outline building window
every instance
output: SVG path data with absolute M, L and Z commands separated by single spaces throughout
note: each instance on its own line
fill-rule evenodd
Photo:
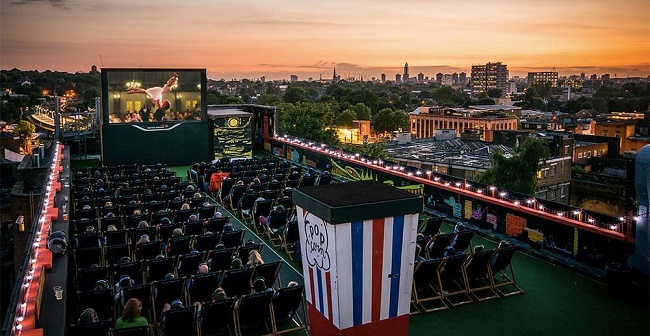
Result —
M 550 172 L 551 176 L 555 176 L 556 174 L 557 168 L 557 164 L 552 164 L 550 168 Z

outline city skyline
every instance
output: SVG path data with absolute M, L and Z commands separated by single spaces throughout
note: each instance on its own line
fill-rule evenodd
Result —
M 650 3 L 646 0 L 629 0 L 616 3 L 606 0 L 568 2 L 557 0 L 519 2 L 512 0 L 500 0 L 488 3 L 473 0 L 462 4 L 448 0 L 368 1 L 313 3 L 269 3 L 257 0 L 220 2 L 192 1 L 181 3 L 168 0 L 132 2 L 120 0 L 110 2 L 57 0 L 0 0 L 0 69 L 43 70 L 87 72 L 91 66 L 117 68 L 206 68 L 210 79 L 238 79 L 247 78 L 288 79 L 290 75 L 298 75 L 299 80 L 331 78 L 334 67 L 342 77 L 380 78 L 383 72 L 390 81 L 403 72 L 403 63 L 408 62 L 412 78 L 420 72 L 433 79 L 436 73 L 470 72 L 472 65 L 499 62 L 507 65 L 511 76 L 525 77 L 530 71 L 557 71 L 560 75 L 609 73 L 611 77 L 650 76 Z

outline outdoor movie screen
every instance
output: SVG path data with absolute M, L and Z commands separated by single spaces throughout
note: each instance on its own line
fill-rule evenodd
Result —
M 205 83 L 205 71 L 198 69 L 194 70 L 152 69 L 111 69 L 106 71 L 105 77 L 108 85 L 105 101 L 108 106 L 108 118 L 104 117 L 105 122 L 112 124 L 138 123 L 185 122 L 194 122 L 204 120 L 204 114 L 202 110 L 202 83 Z

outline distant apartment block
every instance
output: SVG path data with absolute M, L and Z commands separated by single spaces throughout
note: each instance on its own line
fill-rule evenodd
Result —
M 476 96 L 483 92 L 487 92 L 492 89 L 499 89 L 504 93 L 508 91 L 507 82 L 509 74 L 508 72 L 507 65 L 503 64 L 500 61 L 495 63 L 489 63 L 482 65 L 473 65 L 471 68 L 471 84 L 472 94 Z
M 290 75 L 290 81 L 293 82 L 297 82 L 298 80 L 298 76 L 296 75 Z
M 518 117 L 514 115 L 499 111 L 475 109 L 476 110 L 447 108 L 437 107 L 419 107 L 409 114 L 410 130 L 413 137 L 420 138 L 430 138 L 435 136 L 438 130 L 454 130 L 458 137 L 466 131 L 478 133 L 480 140 L 484 141 L 491 142 L 493 137 L 493 131 L 498 130 L 517 130 Z
M 544 84 L 549 83 L 553 87 L 558 87 L 558 72 L 528 72 L 528 85 Z

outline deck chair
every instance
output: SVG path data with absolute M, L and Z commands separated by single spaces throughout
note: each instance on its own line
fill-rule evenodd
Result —
M 137 283 L 143 283 L 144 279 L 142 269 L 142 261 L 135 261 L 133 262 L 121 263 L 113 265 L 114 275 L 113 279 L 120 279 L 120 277 L 124 275 L 128 275 Z
M 168 256 L 176 256 L 184 254 L 188 254 L 190 251 L 190 244 L 192 240 L 192 236 L 180 236 L 174 237 L 169 238 L 167 245 L 167 252 L 166 250 Z
M 442 233 L 434 236 L 430 239 L 426 246 L 427 247 L 428 259 L 432 259 L 441 258 L 444 256 L 444 251 L 446 247 L 450 246 L 453 240 L 457 233 Z
M 146 260 L 153 259 L 162 253 L 162 240 L 155 240 L 153 241 L 136 244 L 135 249 L 135 256 L 136 260 Z
M 271 318 L 272 314 L 271 302 L 272 298 L 272 292 L 261 292 L 259 293 L 253 293 L 243 296 L 239 301 L 234 313 L 235 326 L 237 335 L 242 335 L 244 329 L 250 329 L 258 327 L 263 324 L 267 333 L 271 333 L 274 329 L 274 322 Z M 269 319 L 271 323 L 269 327 Z
M 184 235 L 188 236 L 193 235 L 199 235 L 204 233 L 203 228 L 204 230 L 203 222 L 201 221 L 195 221 L 191 222 L 188 222 L 183 225 Z
M 166 202 L 161 200 L 153 200 L 155 201 L 151 201 L 148 203 L 146 208 L 148 213 L 155 213 L 159 211 L 167 209 L 166 208 Z
M 255 201 L 259 196 L 259 193 L 255 192 L 251 193 L 245 192 L 241 198 L 241 203 L 239 207 L 238 211 L 241 217 L 245 220 L 249 220 L 252 215 L 252 209 L 254 205 Z
M 276 295 L 272 302 L 274 336 L 299 330 L 303 330 L 307 331 L 309 326 L 307 315 L 305 310 L 306 304 L 304 297 L 304 285 L 299 285 L 297 286 L 281 288 L 276 291 Z M 302 303 L 302 314 L 297 313 Z
M 199 218 L 202 220 L 208 219 L 212 217 L 217 210 L 215 209 L 217 209 L 216 205 L 205 206 L 201 205 L 201 206 L 198 210 Z
M 136 228 L 141 221 L 146 221 L 147 219 L 146 215 L 142 214 L 138 215 L 130 215 L 125 217 L 125 226 L 127 229 L 131 229 Z
M 175 278 L 173 279 L 167 279 L 154 282 L 154 308 L 156 312 L 161 312 L 165 303 L 169 303 L 175 300 L 180 300 L 186 304 L 188 303 L 186 288 L 186 278 Z
M 464 252 L 469 249 L 471 249 L 471 242 L 477 230 L 471 229 L 465 229 L 467 230 L 462 230 L 457 233 L 455 240 L 452 247 L 454 248 L 457 253 Z
M 92 226 L 96 228 L 97 228 L 97 220 L 93 220 L 85 218 L 81 219 L 74 219 L 73 222 L 75 228 L 75 232 L 85 232 L 87 226 Z
M 489 262 L 495 251 L 493 250 L 483 250 L 471 254 L 467 259 L 463 268 L 463 276 L 468 293 L 477 301 L 483 301 L 498 298 L 497 292 L 493 290 L 494 286 L 493 280 L 489 270 Z
M 249 255 L 252 250 L 256 250 L 261 253 L 262 250 L 264 245 L 262 243 L 254 244 L 247 243 L 247 244 L 241 246 L 238 250 L 237 254 L 240 259 L 241 259 L 242 263 L 243 264 L 247 264 Z
M 192 209 L 196 209 L 202 207 L 206 200 L 206 197 L 204 196 L 200 196 L 202 197 L 192 197 L 190 201 L 190 205 Z
M 449 309 L 449 305 L 445 302 L 445 294 L 443 290 L 440 276 L 440 270 L 445 266 L 446 258 L 439 258 L 437 259 L 431 259 L 417 263 L 414 269 L 413 277 L 412 304 L 417 310 L 410 313 L 413 314 L 443 310 Z
M 181 223 L 189 221 L 188 220 L 189 216 L 193 214 L 193 209 L 185 209 L 183 210 L 179 210 L 175 211 L 173 221 L 177 223 Z
M 162 315 L 161 320 L 163 321 L 160 325 L 160 335 L 171 336 L 192 336 L 197 335 L 198 329 L 197 310 L 197 306 L 193 305 L 187 307 L 172 309 L 165 311 Z
M 133 246 L 137 243 L 141 236 L 145 234 L 149 237 L 151 241 L 155 240 L 157 236 L 157 231 L 155 226 L 151 226 L 149 227 L 145 227 L 135 228 L 128 230 L 128 235 Z
M 235 185 L 233 187 L 227 204 L 231 210 L 236 211 L 238 211 L 240 197 L 241 198 L 248 187 L 245 185 Z
M 111 245 L 116 245 L 127 244 L 127 231 L 125 230 L 119 230 L 115 231 L 108 231 L 104 232 L 104 244 L 108 246 Z
M 195 245 L 194 249 L 200 252 L 206 252 L 215 248 L 219 240 L 219 235 L 216 233 L 207 233 L 195 236 Z
M 94 264 L 100 265 L 104 264 L 102 262 L 103 259 L 102 254 L 102 247 L 93 247 L 91 248 L 87 248 L 74 250 L 74 256 L 76 268 L 87 268 Z
M 221 204 L 225 206 L 224 200 L 225 196 L 230 194 L 230 189 L 234 186 L 236 182 L 235 179 L 231 178 L 227 178 L 222 180 L 221 185 L 219 191 L 219 195 L 218 197 Z
M 151 325 L 147 325 L 149 326 L 144 326 L 134 327 L 115 329 L 111 329 L 110 335 L 115 336 L 147 336 L 152 335 L 151 330 Z
M 100 218 L 99 223 L 100 221 L 100 231 L 105 232 L 103 233 L 107 232 L 107 228 L 111 225 L 115 226 L 118 230 L 122 229 L 122 220 L 121 216 L 114 216 L 116 217 L 105 218 L 107 217 Z
M 290 259 L 294 261 L 299 261 L 294 259 L 295 257 L 295 252 L 296 246 L 299 242 L 299 229 L 297 221 L 292 221 L 288 223 L 283 235 L 281 236 L 282 240 L 282 247 L 287 254 L 288 254 Z
M 95 309 L 99 320 L 115 320 L 114 310 L 115 300 L 113 290 L 109 288 L 102 290 L 78 291 L 79 303 L 80 310 L 91 307 Z
M 450 305 L 455 306 L 473 302 L 465 285 L 463 274 L 463 266 L 468 254 L 461 253 L 445 258 L 446 259 L 444 267 L 439 272 L 440 281 L 442 285 L 443 292 L 445 292 L 445 298 Z
M 220 242 L 227 248 L 234 247 L 232 248 L 237 248 L 241 246 L 243 242 L 245 232 L 244 228 L 239 230 L 231 231 L 222 233 L 221 241 Z
M 156 225 L 160 223 L 163 218 L 172 218 L 172 212 L 167 210 L 161 210 L 159 211 L 151 214 L 150 223 L 152 225 Z
M 165 275 L 169 273 L 174 274 L 174 257 L 165 257 L 163 258 L 154 258 L 145 260 L 144 265 L 144 269 L 145 277 L 147 282 L 158 281 L 164 279 Z
M 501 248 L 495 252 L 490 261 L 490 269 L 491 275 L 494 279 L 494 289 L 498 291 L 500 295 L 505 297 L 518 294 L 522 294 L 524 293 L 523 289 L 518 286 L 512 264 L 512 258 L 516 250 L 516 246 L 509 246 L 511 247 Z M 496 274 L 501 274 L 501 279 L 496 278 Z M 510 288 L 510 290 L 505 290 L 505 288 Z
M 109 266 L 101 266 L 99 267 L 94 267 L 77 269 L 76 276 L 75 278 L 77 282 L 77 289 L 81 291 L 93 290 L 95 285 L 96 281 L 100 279 L 109 280 Z
M 239 297 L 246 294 L 250 294 L 252 285 L 251 282 L 251 276 L 253 271 L 253 267 L 248 266 L 237 269 L 233 269 L 225 270 L 222 277 L 219 287 L 221 287 L 229 297 Z
M 258 277 L 263 277 L 268 287 L 273 287 L 277 279 L 278 285 L 275 287 L 282 287 L 281 279 L 279 278 L 280 274 L 280 270 L 282 265 L 282 260 L 277 260 L 279 261 L 269 262 L 255 266 L 250 279 L 255 279 Z
M 218 287 L 218 283 L 220 272 L 209 272 L 211 273 L 193 275 L 190 280 L 188 291 L 188 295 L 191 303 L 198 302 L 207 302 L 211 300 L 213 292 Z M 226 293 L 230 295 L 227 291 Z
M 179 278 L 183 277 L 187 277 L 197 272 L 198 265 L 203 262 L 205 258 L 205 253 L 191 253 L 178 256 L 178 262 L 177 273 Z
M 74 235 L 75 249 L 91 248 L 100 246 L 100 240 L 98 232 L 93 232 L 91 233 L 86 233 L 78 234 Z
M 273 203 L 272 199 L 266 199 L 263 201 L 259 201 L 254 208 L 252 215 L 250 219 L 250 227 L 257 233 L 263 232 L 264 228 L 260 227 L 259 220 L 260 216 L 266 217 L 270 214 L 272 207 Z
M 439 217 L 435 216 L 437 217 L 431 217 L 427 219 L 423 226 L 421 230 L 421 233 L 426 236 L 433 236 L 439 233 L 441 225 L 442 225 L 444 217 Z
M 268 228 L 266 232 L 267 237 L 273 246 L 277 248 L 281 246 L 282 241 L 281 237 L 286 229 L 288 221 L 287 217 L 288 213 L 288 209 L 285 208 L 281 210 L 275 210 L 270 213 L 269 218 L 268 224 Z
M 120 289 L 122 293 L 122 301 L 126 303 L 130 298 L 137 298 L 141 300 L 142 304 L 141 316 L 147 317 L 147 321 L 154 321 L 156 317 L 155 311 L 153 309 L 153 288 L 152 283 L 146 283 L 144 284 L 140 284 Z M 123 309 L 121 304 L 118 304 L 119 311 L 120 315 Z
M 131 254 L 130 252 L 129 245 L 125 244 L 118 245 L 112 245 L 104 247 L 104 258 L 106 265 L 110 265 L 114 264 L 123 257 L 127 257 L 131 258 Z
M 208 251 L 208 262 L 211 272 L 216 272 L 225 270 L 230 269 L 235 249 L 233 248 L 224 248 L 226 249 L 212 250 Z
M 67 335 L 74 336 L 85 336 L 89 335 L 98 336 L 109 336 L 109 331 L 114 324 L 110 319 L 101 321 L 71 325 L 69 326 Z
M 227 298 L 214 302 L 207 302 L 202 305 L 200 316 L 200 328 L 202 336 L 208 336 L 226 334 L 230 335 L 233 324 L 233 309 L 235 298 Z
M 230 217 L 228 216 L 223 216 L 225 217 L 221 217 L 211 218 L 208 224 L 206 231 L 208 232 L 217 233 L 219 234 L 223 232 L 223 229 L 224 225 L 230 222 Z

